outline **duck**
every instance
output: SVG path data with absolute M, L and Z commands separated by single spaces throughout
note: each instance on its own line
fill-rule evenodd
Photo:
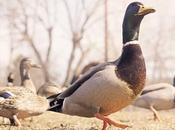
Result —
M 26 57 L 22 59 L 20 63 L 20 74 L 21 82 L 21 86 L 29 89 L 34 93 L 36 94 L 37 92 L 36 88 L 32 80 L 31 79 L 30 73 L 28 72 L 32 69 L 30 68 L 35 68 L 40 69 L 41 67 L 41 66 L 34 63 L 33 64 L 33 60 L 30 58 Z
M 10 72 L 7 78 L 7 86 L 10 87 L 14 86 L 14 74 L 11 72 Z
M 38 95 L 46 97 L 51 97 L 49 96 L 57 94 L 61 92 L 61 87 L 62 89 L 61 85 L 59 85 L 53 82 L 49 81 L 45 83 L 38 89 L 37 94 Z
M 173 85 L 166 83 L 159 83 L 155 84 L 152 84 L 145 87 L 141 94 L 136 100 L 133 105 L 144 108 L 148 109 L 152 111 L 154 116 L 154 120 L 161 121 L 161 119 L 157 111 L 161 110 L 165 110 L 175 108 L 175 87 Z
M 97 65 L 101 63 L 97 61 L 93 61 L 93 62 L 88 63 L 90 64 L 85 65 L 81 71 L 81 72 L 74 74 L 72 80 L 71 79 L 71 84 L 72 84 L 82 75 L 86 72 L 92 67 L 96 66 Z
M 71 85 L 67 89 L 62 92 L 51 96 L 47 98 L 51 107 L 47 110 L 74 116 L 87 117 L 94 117 L 102 121 L 103 125 L 102 130 L 106 130 L 109 124 L 123 129 L 131 126 L 111 119 L 107 116 L 114 113 L 131 104 L 141 92 L 144 86 L 146 77 L 146 71 L 145 62 L 140 45 L 138 40 L 139 36 L 140 25 L 145 15 L 155 12 L 155 9 L 144 6 L 141 2 L 133 2 L 128 5 L 126 10 L 123 22 L 123 46 L 121 56 L 117 59 L 113 61 L 109 62 L 102 63 L 94 67 L 89 70 Z
M 21 84 L 24 86 L 17 86 L 11 87 L 1 86 L 0 89 L 0 116 L 8 118 L 10 121 L 10 125 L 17 126 L 21 126 L 19 119 L 23 119 L 28 117 L 40 115 L 41 114 L 47 110 L 49 106 L 48 101 L 46 98 L 39 96 L 33 91 L 33 85 L 32 81 L 30 77 L 29 70 L 32 68 L 39 68 L 41 67 L 36 64 L 34 64 L 32 60 L 29 58 L 23 58 L 21 61 L 20 65 L 21 79 Z M 30 86 L 31 84 L 31 88 L 30 90 Z

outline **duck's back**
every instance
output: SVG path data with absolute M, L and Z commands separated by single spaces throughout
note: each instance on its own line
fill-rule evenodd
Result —
M 14 86 L 16 87 L 0 87 L 0 93 L 9 93 L 12 95 L 7 98 L 0 101 L 0 105 L 1 111 L 3 111 L 5 113 L 18 113 L 18 117 L 21 118 L 23 118 L 31 116 L 38 115 L 42 113 L 47 110 L 48 106 L 48 104 L 47 100 L 43 97 L 38 96 L 35 94 L 30 90 L 26 88 L 20 87 Z M 3 113 L 1 112 L 0 114 L 2 115 Z
M 60 90 L 57 86 L 50 85 L 48 86 L 41 86 L 37 93 L 37 94 L 41 96 L 48 97 L 52 95 L 57 94 L 61 91 Z
M 138 98 L 134 104 L 137 106 L 142 107 L 149 108 L 151 104 L 156 110 L 172 109 L 171 108 L 175 107 L 175 88 L 172 86 L 168 84 L 162 83 L 159 84 L 151 85 L 147 87 L 145 87 L 144 91 L 143 91 L 141 96 L 139 97 Z
M 154 84 L 146 86 L 142 92 L 141 95 L 143 95 L 150 92 L 158 90 L 160 90 L 171 87 L 172 89 L 173 87 L 173 86 L 167 83 L 156 83 L 158 84 Z

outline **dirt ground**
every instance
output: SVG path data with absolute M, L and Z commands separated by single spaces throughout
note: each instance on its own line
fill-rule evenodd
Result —
M 45 112 L 45 113 L 39 116 L 34 117 L 26 119 L 21 121 L 22 126 L 20 130 L 101 130 L 102 126 L 102 121 L 99 120 L 95 118 L 85 118 L 74 116 L 70 116 L 62 114 L 51 112 Z M 111 119 L 117 120 L 128 124 L 133 126 L 131 128 L 127 128 L 124 130 L 175 130 L 175 109 L 164 111 L 159 111 L 160 116 L 162 120 L 160 121 L 161 122 L 152 120 L 153 118 L 153 113 L 146 109 L 138 108 L 131 106 L 130 106 L 121 111 L 111 115 Z M 17 130 L 20 128 L 14 127 L 10 127 L 7 119 L 4 123 L 1 117 L 0 119 L 0 130 L 8 130 L 8 129 L 13 130 Z M 111 126 L 107 129 L 110 130 L 121 130 L 121 129 Z

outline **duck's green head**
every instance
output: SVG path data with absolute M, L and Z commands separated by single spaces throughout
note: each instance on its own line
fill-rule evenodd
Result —
M 137 16 L 140 17 L 138 16 L 142 17 L 150 13 L 156 12 L 155 11 L 155 9 L 148 7 L 144 6 L 142 3 L 138 2 L 134 2 L 130 4 L 129 4 L 126 11 L 125 15 L 128 17 L 131 16 L 132 17 Z
M 138 40 L 140 24 L 144 16 L 151 13 L 155 12 L 155 9 L 148 7 L 144 6 L 142 3 L 138 2 L 134 2 L 130 4 L 129 4 L 126 10 L 123 23 L 123 43 L 130 42 L 128 41 Z

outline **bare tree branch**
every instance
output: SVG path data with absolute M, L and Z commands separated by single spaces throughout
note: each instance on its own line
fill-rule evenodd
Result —
M 88 13 L 87 9 L 86 9 L 84 4 L 85 4 L 83 0 L 81 2 L 83 9 L 86 13 L 85 12 L 85 16 L 82 23 L 81 24 L 79 23 L 80 24 L 75 23 L 75 25 L 73 22 L 72 15 L 68 4 L 66 0 L 63 0 L 64 4 L 68 14 L 68 18 L 70 25 L 70 29 L 72 33 L 72 48 L 68 62 L 68 68 L 67 66 L 66 76 L 64 81 L 63 86 L 67 86 L 70 82 L 71 79 L 73 75 L 74 72 L 75 74 L 76 68 L 73 73 L 72 71 L 72 67 L 74 60 L 75 51 L 78 49 L 81 51 L 81 56 L 79 61 L 78 62 L 84 61 L 83 60 L 83 59 L 89 51 L 89 49 L 87 52 L 83 52 L 83 50 L 81 44 L 81 40 L 82 40 L 84 36 L 85 28 L 88 22 L 95 12 L 96 11 L 100 1 L 101 0 L 97 0 L 97 1 L 91 10 Z M 76 21 L 81 21 L 81 17 L 77 17 L 80 18 Z M 78 69 L 79 65 L 79 63 L 77 66 Z M 76 29 L 78 30 L 75 30 Z
M 17 0 L 21 10 L 19 15 L 23 16 L 21 17 L 17 17 L 15 18 L 19 21 L 17 23 L 14 19 L 9 19 L 9 21 L 12 25 L 15 30 L 19 33 L 22 38 L 20 41 L 25 41 L 29 44 L 37 58 L 43 69 L 43 73 L 44 75 L 45 81 L 49 81 L 50 79 L 50 75 L 48 71 L 49 62 L 50 56 L 52 50 L 53 40 L 53 35 L 54 21 L 51 25 L 50 18 L 49 9 L 47 0 L 44 1 L 44 5 L 42 5 L 43 9 L 45 10 L 46 18 L 44 18 L 36 12 L 37 8 L 38 8 L 37 5 L 40 6 L 42 6 L 37 4 L 36 5 L 35 7 L 29 6 L 29 8 L 25 8 L 28 7 L 27 3 L 26 3 L 22 0 Z M 35 24 L 36 20 L 39 21 L 45 30 L 48 36 L 48 47 L 46 53 L 46 58 L 44 61 L 42 58 L 42 54 L 41 54 L 36 46 L 37 42 L 35 41 L 34 40 L 34 33 L 31 32 L 34 32 L 36 28 Z M 33 15 L 31 15 L 27 14 L 27 9 L 29 9 L 30 8 L 34 11 Z M 29 24 L 31 27 L 30 20 L 28 19 L 32 19 L 34 23 L 33 24 L 33 28 L 29 27 Z M 56 7 L 56 6 L 57 5 L 53 6 Z
M 73 33 L 74 31 L 72 18 L 71 13 L 69 6 L 67 2 L 67 0 L 63 0 L 63 2 L 65 6 L 67 12 L 68 18 L 69 23 L 71 32 Z
M 80 68 L 85 58 L 91 49 L 90 47 L 85 50 L 81 49 L 81 55 L 79 59 L 73 72 L 73 75 L 75 75 L 79 72 L 78 71 Z
M 105 0 L 104 11 L 104 27 L 105 25 L 104 31 L 105 35 L 104 33 L 105 36 L 104 40 L 105 46 L 103 47 L 105 47 L 104 51 L 105 49 L 104 61 L 107 62 L 109 57 L 108 56 L 108 50 L 109 46 L 108 39 L 108 0 Z
M 51 27 L 47 29 L 48 36 L 49 42 L 49 44 L 46 57 L 46 62 L 44 63 L 49 63 L 50 56 L 53 43 L 53 42 L 52 38 L 53 40 L 52 35 L 53 31 L 53 27 Z

